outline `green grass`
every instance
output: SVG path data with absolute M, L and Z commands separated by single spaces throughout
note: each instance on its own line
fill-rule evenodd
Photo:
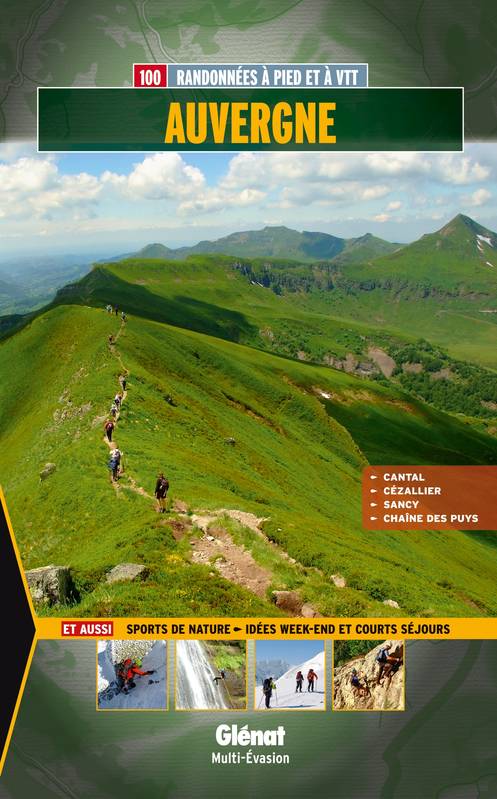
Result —
M 161 297 L 160 266 L 143 266 L 141 280 L 155 280 L 152 304 L 130 283 L 127 298 L 106 297 L 133 311 L 117 349 L 130 373 L 129 392 L 116 437 L 123 452 L 126 475 L 117 496 L 109 481 L 101 424 L 93 421 L 107 412 L 121 366 L 107 348 L 108 334 L 117 331 L 118 321 L 98 308 L 58 305 L 0 344 L 0 366 L 10 378 L 0 388 L 0 466 L 14 527 L 26 569 L 54 562 L 71 566 L 82 599 L 70 615 L 275 615 L 276 606 L 223 579 L 211 566 L 191 564 L 189 536 L 176 543 L 166 518 L 155 514 L 151 501 L 125 488 L 128 475 L 152 494 L 158 469 L 166 470 L 171 483 L 171 497 L 185 501 L 190 509 L 238 508 L 270 519 L 263 524 L 266 535 L 301 565 L 294 567 L 248 530 L 231 527 L 234 538 L 249 547 L 258 561 L 272 572 L 274 587 L 296 588 L 325 615 L 384 615 L 383 599 L 396 599 L 403 613 L 426 615 L 495 615 L 497 563 L 491 534 L 365 532 L 361 525 L 361 473 L 365 463 L 493 463 L 497 457 L 497 441 L 447 415 L 433 410 L 394 389 L 322 367 L 281 358 L 219 337 L 180 328 L 199 320 L 221 326 L 226 318 L 205 310 L 211 299 L 206 285 L 202 307 L 183 303 L 183 317 L 168 325 L 158 318 L 168 305 Z M 146 564 L 150 574 L 141 582 L 106 585 L 102 578 L 111 567 L 126 560 Z M 42 483 L 38 475 L 46 462 L 56 463 L 55 473 Z M 329 577 L 338 572 L 348 580 L 346 589 L 336 589 Z M 332 394 L 330 402 L 319 396 L 317 389 Z M 91 303 L 104 290 L 92 288 Z M 43 612 L 68 613 L 67 607 Z M 441 580 L 440 563 L 449 577 Z

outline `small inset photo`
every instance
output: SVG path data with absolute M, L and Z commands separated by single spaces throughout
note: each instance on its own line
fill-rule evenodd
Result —
M 98 642 L 97 653 L 98 682 L 97 687 L 97 710 L 167 710 L 167 651 L 166 640 L 109 640 Z
M 247 696 L 246 641 L 216 641 L 181 640 L 175 642 L 176 654 L 176 670 L 175 703 L 176 710 L 245 710 L 247 706 Z
M 401 711 L 405 710 L 404 641 L 393 640 L 381 641 L 354 640 L 350 641 L 335 641 L 333 647 L 333 711 Z
M 258 710 L 325 710 L 325 647 L 323 641 L 256 641 L 255 648 L 256 670 L 254 708 Z

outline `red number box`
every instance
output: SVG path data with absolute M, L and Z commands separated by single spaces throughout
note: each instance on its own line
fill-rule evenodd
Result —
M 133 86 L 136 88 L 160 88 L 167 87 L 167 64 L 133 64 Z

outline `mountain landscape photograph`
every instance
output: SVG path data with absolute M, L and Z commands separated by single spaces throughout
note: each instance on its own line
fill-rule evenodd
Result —
M 496 614 L 497 535 L 490 531 L 366 531 L 361 524 L 361 479 L 367 465 L 497 465 L 497 240 L 486 205 L 493 166 L 480 150 L 473 155 L 425 156 L 359 163 L 359 156 L 302 157 L 299 164 L 266 156 L 262 173 L 269 192 L 254 184 L 260 161 L 224 164 L 216 186 L 198 165 L 145 158 L 126 175 L 108 171 L 85 175 L 84 184 L 92 200 L 68 203 L 61 219 L 53 193 L 68 194 L 75 167 L 57 181 L 50 163 L 50 184 L 39 189 L 39 217 L 13 220 L 11 234 L 50 237 L 61 231 L 57 247 L 73 244 L 76 256 L 11 253 L 7 284 L 15 282 L 18 263 L 16 300 L 0 316 L 0 478 L 38 614 L 61 616 L 385 616 L 483 616 Z M 147 216 L 139 235 L 125 230 L 142 219 L 142 203 L 175 206 L 179 224 L 174 236 Z M 196 237 L 202 206 L 231 229 L 209 238 Z M 408 212 L 423 188 L 437 213 Z M 42 169 L 42 160 L 20 154 L 14 165 L 21 168 Z M 41 287 L 42 305 L 29 299 L 28 284 Z M 115 228 L 114 255 L 101 230 Z M 116 191 L 122 193 L 122 217 L 115 216 Z M 193 222 L 188 238 L 182 227 L 185 212 Z M 167 497 L 159 498 L 161 474 L 168 483 Z M 240 206 L 253 225 L 240 226 Z M 278 200 L 280 219 L 267 221 Z M 37 277 L 20 280 L 30 265 Z M 243 184 L 237 195 L 233 187 L 236 174 Z M 327 212 L 329 223 L 310 224 Z

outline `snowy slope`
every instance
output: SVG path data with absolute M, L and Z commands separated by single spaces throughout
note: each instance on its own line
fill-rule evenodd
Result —
M 166 641 L 98 641 L 98 680 L 99 708 L 104 709 L 166 709 L 167 703 L 166 674 Z M 122 692 L 108 700 L 101 701 L 101 695 L 115 679 L 115 672 L 114 665 L 127 657 L 142 657 L 142 670 L 155 670 L 154 674 L 150 676 L 136 676 L 136 687 L 127 694 Z
M 297 710 L 301 709 L 324 710 L 325 688 L 325 656 L 323 650 L 315 656 L 300 665 L 292 667 L 276 681 L 276 696 L 274 690 L 271 700 L 271 709 L 277 710 L 283 708 Z M 307 674 L 310 668 L 314 669 L 318 677 L 314 692 L 307 692 Z M 262 691 L 262 684 L 255 687 L 255 707 L 258 708 L 260 702 L 260 709 L 264 709 L 264 699 L 261 703 Z M 304 674 L 304 681 L 302 693 L 296 693 L 296 675 L 299 670 Z

